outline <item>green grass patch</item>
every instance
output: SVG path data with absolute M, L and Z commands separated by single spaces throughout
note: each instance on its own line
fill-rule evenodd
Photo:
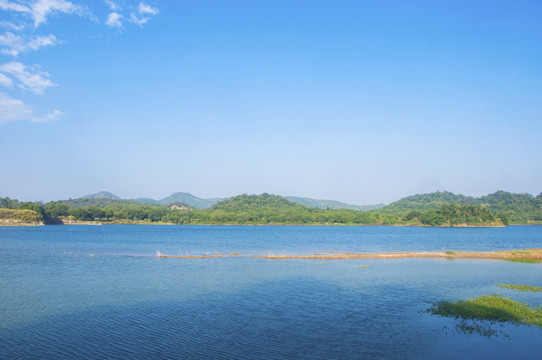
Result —
M 451 250 L 449 250 L 445 252 L 445 254 L 450 255 L 455 255 L 456 254 L 455 251 Z
M 356 265 L 356 268 L 369 268 L 372 266 L 368 265 Z
M 503 260 L 507 261 L 523 263 L 542 263 L 542 261 L 538 259 L 524 258 L 503 258 Z
M 511 252 L 515 255 L 535 254 L 542 252 L 540 249 L 526 249 L 524 250 L 514 250 Z
M 463 320 L 486 320 L 494 322 L 507 322 L 515 324 L 534 325 L 542 328 L 542 307 L 533 308 L 524 303 L 516 301 L 495 294 L 488 296 L 482 296 L 474 299 L 460 300 L 455 302 L 447 301 L 439 301 L 432 303 L 432 307 L 426 310 L 431 314 Z
M 499 283 L 496 285 L 503 289 L 508 289 L 516 291 L 531 292 L 542 292 L 542 287 L 534 286 L 523 285 L 509 284 L 505 284 Z

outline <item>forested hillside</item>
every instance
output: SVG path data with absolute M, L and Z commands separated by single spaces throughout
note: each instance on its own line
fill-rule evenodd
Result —
M 480 203 L 489 205 L 494 212 L 503 213 L 507 215 L 512 223 L 524 224 L 533 223 L 542 223 L 542 192 L 536 197 L 530 194 L 516 194 L 503 191 L 497 191 L 497 192 L 481 197 L 478 199 Z
M 478 198 L 456 194 L 449 192 L 438 192 L 409 196 L 392 203 L 385 207 L 378 210 L 378 212 L 400 216 L 406 212 L 413 211 L 426 211 L 432 209 L 438 209 L 444 204 L 473 205 L 487 206 L 494 213 L 498 213 L 506 215 L 511 224 L 527 224 L 542 223 L 542 193 L 535 197 L 530 194 L 520 194 L 501 191 L 497 192 Z
M 475 198 L 468 196 L 460 195 L 445 191 L 443 192 L 438 192 L 422 194 L 418 194 L 406 197 L 392 203 L 378 210 L 379 212 L 398 215 L 401 215 L 408 211 L 425 211 L 431 209 L 436 209 L 440 208 L 442 204 L 446 204 L 451 203 L 461 205 L 476 204 L 477 202 Z

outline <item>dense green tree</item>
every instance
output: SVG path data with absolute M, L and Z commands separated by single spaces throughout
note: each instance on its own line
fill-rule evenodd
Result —
M 52 201 L 44 205 L 44 210 L 48 218 L 56 218 L 62 216 L 68 216 L 69 214 L 69 206 L 66 204 L 58 202 Z

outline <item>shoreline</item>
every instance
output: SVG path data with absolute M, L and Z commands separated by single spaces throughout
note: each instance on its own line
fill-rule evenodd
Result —
M 163 258 L 199 259 L 206 258 L 235 258 L 239 257 L 246 258 L 257 258 L 275 260 L 300 259 L 307 260 L 334 260 L 357 259 L 387 259 L 410 258 L 434 258 L 457 259 L 483 259 L 506 260 L 510 259 L 515 260 L 528 259 L 542 262 L 542 249 L 525 249 L 523 250 L 510 250 L 481 252 L 463 251 L 429 252 L 399 252 L 377 253 L 358 253 L 336 252 L 325 252 L 315 253 L 311 255 L 288 255 L 284 254 L 276 255 L 272 253 L 267 255 L 242 255 L 238 253 L 226 254 L 192 255 L 168 255 L 157 252 L 157 258 Z
M 330 226 L 375 227 L 408 227 L 431 228 L 505 228 L 509 226 L 513 226 L 542 225 L 542 224 L 512 224 L 508 225 L 496 224 L 485 224 L 469 225 L 465 224 L 447 225 L 434 225 L 436 226 L 417 224 L 342 224 L 338 223 L 326 224 L 306 224 L 302 223 L 296 224 L 282 224 L 278 223 L 260 224 L 225 224 L 221 223 L 183 224 L 178 224 L 163 222 L 129 221 L 117 221 L 113 222 L 93 221 L 62 220 L 53 222 L 43 223 L 31 223 L 19 221 L 5 220 L 0 220 L 0 226 L 52 226 L 75 225 L 159 225 L 182 226 L 252 226 L 256 227 L 265 226 L 307 226 L 316 227 L 321 226 L 325 227 Z

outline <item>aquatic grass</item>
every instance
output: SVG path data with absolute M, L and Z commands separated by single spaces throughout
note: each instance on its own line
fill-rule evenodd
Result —
M 455 251 L 451 250 L 449 250 L 445 252 L 445 254 L 450 255 L 455 255 L 456 254 Z
M 525 285 L 508 284 L 498 283 L 496 285 L 503 289 L 508 289 L 516 291 L 529 292 L 542 292 L 542 287 Z
M 511 252 L 515 255 L 520 255 L 537 254 L 542 253 L 542 250 L 540 249 L 525 249 L 523 250 L 514 250 Z
M 464 321 L 471 320 L 486 320 L 492 322 L 506 322 L 518 325 L 534 325 L 542 328 L 542 307 L 533 308 L 524 303 L 502 297 L 496 294 L 487 296 L 483 296 L 471 299 L 461 300 L 455 302 L 447 301 L 441 301 L 433 302 L 431 307 L 425 311 L 431 314 L 445 317 L 449 317 Z
M 356 268 L 369 268 L 372 266 L 368 265 L 356 265 Z
M 513 262 L 526 263 L 542 263 L 542 260 L 537 259 L 525 258 L 503 258 L 502 260 Z

